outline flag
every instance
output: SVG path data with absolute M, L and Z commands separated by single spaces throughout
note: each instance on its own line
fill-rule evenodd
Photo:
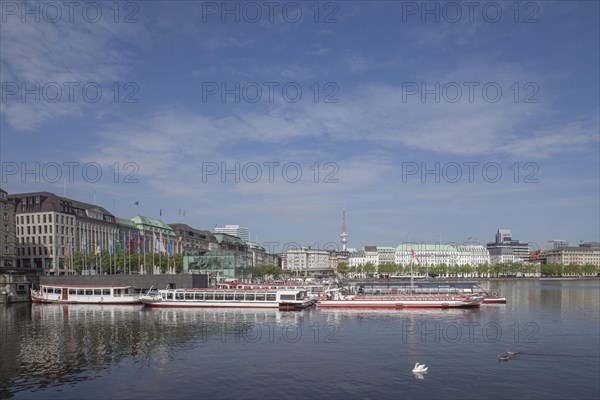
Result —
M 417 263 L 420 263 L 420 261 L 416 254 L 415 253 L 414 249 L 412 249 L 412 255 L 413 259 L 415 259 Z
M 141 253 L 145 253 L 144 237 L 140 234 L 138 234 L 139 238 L 139 252 Z
M 160 216 L 162 216 L 162 209 L 160 209 Z
M 166 251 L 162 235 L 162 232 L 159 232 L 159 243 L 160 249 L 158 250 L 162 253 L 165 253 Z
M 131 231 L 129 234 L 129 253 L 132 253 L 134 249 L 134 243 L 133 234 Z
M 68 243 L 67 244 L 65 247 L 65 255 L 66 257 L 70 257 L 70 249 Z
M 85 236 L 83 239 L 83 249 L 82 249 L 84 254 L 87 254 L 87 242 Z
M 157 238 L 155 232 L 153 232 L 153 247 L 154 253 L 158 252 L 158 243 Z
M 121 244 L 118 233 L 117 235 L 116 233 L 115 238 L 115 251 L 116 253 L 120 253 L 121 251 Z
M 172 248 L 170 238 L 168 241 L 168 254 L 171 255 L 172 253 Z
M 112 255 L 113 253 L 113 239 L 111 238 L 109 242 L 109 254 Z
M 136 201 L 134 204 L 137 206 L 139 206 L 139 201 Z
M 101 240 L 99 237 L 97 240 L 97 244 L 96 248 L 95 255 L 99 255 L 100 254 L 101 246 Z

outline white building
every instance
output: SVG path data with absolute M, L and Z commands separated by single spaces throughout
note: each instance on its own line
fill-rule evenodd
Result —
M 377 246 L 377 262 L 374 264 L 377 266 L 384 264 L 395 264 L 395 258 L 396 248 L 392 247 L 381 246 Z
M 328 274 L 334 273 L 332 267 L 331 269 L 330 251 L 307 248 L 306 246 L 301 248 L 291 249 L 281 255 L 282 261 L 282 269 L 294 273 L 301 275 Z
M 214 233 L 222 233 L 230 235 L 235 236 L 241 239 L 245 242 L 249 242 L 249 232 L 248 228 L 242 227 L 238 225 L 225 225 L 225 227 L 214 227 Z
M 357 267 L 366 264 L 366 259 L 365 252 L 363 251 L 357 251 L 349 253 L 348 262 L 348 266 L 351 267 Z

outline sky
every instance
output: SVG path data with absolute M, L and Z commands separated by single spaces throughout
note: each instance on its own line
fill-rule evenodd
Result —
M 249 228 L 251 240 L 278 252 L 291 243 L 323 248 L 339 248 L 342 210 L 346 209 L 349 247 L 361 249 L 365 245 L 395 246 L 402 242 L 485 243 L 493 241 L 497 228 L 512 229 L 513 237 L 541 249 L 548 240 L 561 239 L 573 244 L 600 240 L 600 10 L 598 1 L 464 2 L 361 1 L 253 2 L 150 1 L 108 2 L 28 2 L 0 1 L 0 143 L 1 187 L 11 193 L 46 191 L 102 206 L 120 218 L 130 218 L 138 213 L 172 223 L 181 222 L 202 230 L 233 223 Z

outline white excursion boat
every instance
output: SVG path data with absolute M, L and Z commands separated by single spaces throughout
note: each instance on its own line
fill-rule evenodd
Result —
M 234 281 L 232 282 L 226 282 L 218 284 L 217 288 L 228 289 L 232 289 L 257 290 L 261 289 L 266 290 L 268 289 L 273 290 L 305 290 L 310 298 L 315 302 L 321 297 L 328 288 L 329 285 L 310 283 L 306 284 L 298 283 L 248 283 Z
M 221 307 L 244 308 L 275 308 L 287 310 L 301 309 L 311 306 L 313 302 L 304 289 L 285 290 L 265 289 L 170 289 L 158 290 L 154 289 L 149 291 L 146 295 L 140 296 L 140 300 L 147 306 L 152 307 Z
M 433 281 L 421 281 L 412 283 L 407 281 L 393 282 L 361 282 L 356 284 L 358 292 L 368 296 L 371 295 L 391 295 L 412 293 L 436 295 L 443 294 L 458 294 L 467 295 L 476 294 L 484 297 L 483 304 L 505 304 L 507 301 L 505 297 L 499 296 L 497 290 L 485 290 L 475 282 L 455 282 Z
M 473 308 L 480 307 L 485 297 L 479 295 L 447 294 L 395 294 L 374 296 L 352 295 L 345 295 L 338 289 L 334 289 L 327 292 L 326 297 L 317 301 L 317 307 L 322 308 L 390 308 L 394 309 L 415 308 Z
M 89 285 L 46 284 L 41 284 L 39 290 L 31 290 L 31 300 L 35 303 L 79 304 L 141 304 L 138 294 L 133 286 L 111 286 Z

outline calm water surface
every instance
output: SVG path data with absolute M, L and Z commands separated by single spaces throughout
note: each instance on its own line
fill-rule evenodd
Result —
M 32 399 L 71 398 L 206 398 L 279 399 L 286 398 L 355 399 L 418 398 L 477 399 L 507 398 L 562 399 L 567 398 L 596 399 L 600 397 L 600 281 L 528 281 L 491 282 L 482 284 L 509 298 L 507 305 L 485 305 L 476 310 L 417 310 L 379 311 L 310 309 L 299 312 L 281 312 L 274 310 L 145 309 L 140 306 L 104 306 L 16 305 L 0 307 L 0 398 Z M 411 371 L 416 362 L 428 364 L 429 372 L 416 377 Z M 508 349 L 518 351 L 518 355 L 505 363 L 496 358 Z

